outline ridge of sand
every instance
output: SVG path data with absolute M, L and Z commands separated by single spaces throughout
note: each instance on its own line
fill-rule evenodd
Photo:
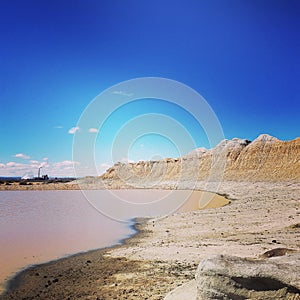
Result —
M 281 141 L 274 137 L 264 134 L 251 142 L 247 140 L 235 138 L 231 140 L 225 140 L 220 142 L 215 148 L 208 150 L 202 148 L 196 149 L 190 153 L 180 158 L 168 158 L 156 161 L 140 161 L 136 163 L 117 163 L 106 171 L 99 179 L 107 183 L 107 187 L 112 185 L 121 187 L 125 185 L 130 185 L 143 187 L 146 184 L 156 185 L 163 181 L 172 181 L 179 182 L 188 180 L 192 182 L 199 180 L 220 181 L 224 180 L 257 182 L 258 181 L 267 182 L 300 181 L 300 137 L 290 141 Z

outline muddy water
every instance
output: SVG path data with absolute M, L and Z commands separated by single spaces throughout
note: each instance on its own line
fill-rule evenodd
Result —
M 148 217 L 168 214 L 180 211 L 187 211 L 202 208 L 211 208 L 221 206 L 227 203 L 226 199 L 220 196 L 209 193 L 182 191 L 152 190 L 126 190 L 110 191 L 105 190 L 101 191 L 48 191 L 0 191 L 0 279 L 1 289 L 3 289 L 8 278 L 21 269 L 30 265 L 48 261 L 64 256 L 84 251 L 113 245 L 119 243 L 123 239 L 133 234 L 132 224 L 129 220 L 135 217 Z

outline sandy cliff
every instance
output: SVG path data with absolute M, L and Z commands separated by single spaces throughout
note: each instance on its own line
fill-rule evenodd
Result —
M 201 148 L 195 150 L 183 157 L 174 159 L 170 158 L 157 161 L 141 161 L 137 163 L 118 163 L 106 171 L 101 177 L 104 181 L 112 181 L 121 185 L 127 184 L 140 185 L 147 183 L 158 184 L 161 182 L 169 181 L 214 180 L 219 181 L 223 180 L 246 181 L 267 181 L 271 182 L 288 181 L 299 181 L 300 177 L 300 138 L 290 141 L 282 141 L 265 133 L 253 141 L 235 138 L 231 140 L 225 140 L 219 143 L 215 148 L 208 150 Z

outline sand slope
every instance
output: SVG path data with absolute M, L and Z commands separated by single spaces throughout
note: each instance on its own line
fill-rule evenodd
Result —
M 300 138 L 290 141 L 281 141 L 264 133 L 252 142 L 242 139 L 224 140 L 218 145 L 214 149 L 208 150 L 201 148 L 193 151 L 187 155 L 180 158 L 172 159 L 170 158 L 158 161 L 141 161 L 137 163 L 117 163 L 106 171 L 100 178 L 106 182 L 108 187 L 112 184 L 115 186 L 133 185 L 132 186 L 142 187 L 151 185 L 156 186 L 165 181 L 179 182 L 188 180 L 194 182 L 197 180 L 207 180 L 220 181 L 224 180 L 247 181 L 255 182 L 256 181 L 278 182 L 285 181 L 300 181 Z

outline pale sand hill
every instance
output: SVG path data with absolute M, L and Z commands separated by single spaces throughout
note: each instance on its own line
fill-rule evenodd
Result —
M 275 138 L 265 134 L 260 136 L 252 142 L 242 139 L 224 140 L 215 148 L 210 150 L 198 149 L 181 158 L 171 159 L 171 158 L 158 161 L 143 161 L 136 163 L 118 163 L 109 169 L 100 177 L 107 187 L 114 186 L 124 186 L 129 185 L 140 187 L 149 186 L 162 186 L 163 182 L 172 182 L 176 185 L 183 181 L 190 181 L 191 184 L 197 180 L 220 181 L 224 180 L 245 181 L 249 181 L 253 182 L 260 181 L 272 182 L 291 181 L 300 181 L 300 138 L 290 141 L 281 141 Z

